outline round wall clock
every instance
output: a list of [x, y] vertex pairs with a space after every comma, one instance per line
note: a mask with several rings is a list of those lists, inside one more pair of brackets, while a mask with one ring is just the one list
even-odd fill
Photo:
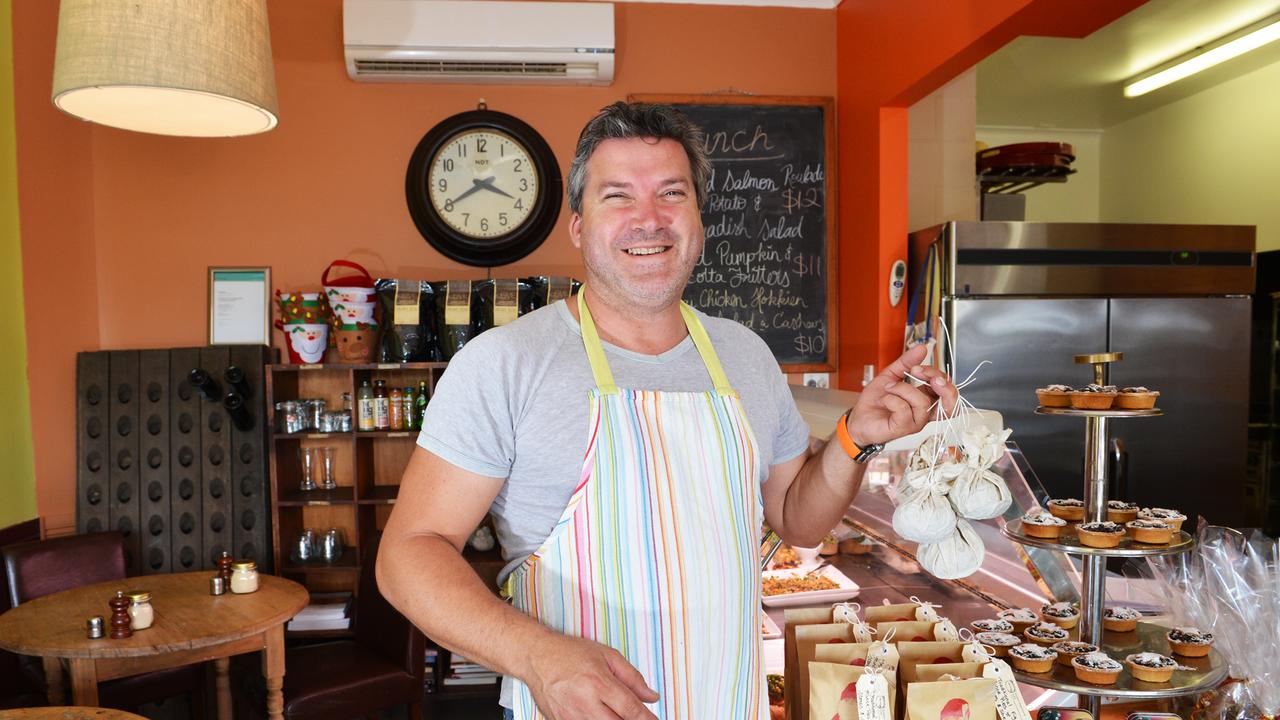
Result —
[[482, 104], [481, 109], [451, 116], [431, 129], [418, 144], [409, 163], [406, 179], [406, 195], [410, 213], [423, 239], [447, 257], [469, 265], [487, 267], [511, 263], [533, 252], [551, 232], [559, 215], [563, 184], [558, 164], [549, 146], [533, 128], [513, 116], [485, 109]]

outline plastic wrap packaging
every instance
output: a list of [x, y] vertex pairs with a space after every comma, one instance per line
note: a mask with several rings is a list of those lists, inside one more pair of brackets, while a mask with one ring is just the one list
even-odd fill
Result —
[[1241, 682], [1229, 683], [1199, 698], [1193, 717], [1197, 720], [1250, 720], [1273, 717], [1280, 713], [1280, 595], [1280, 544], [1257, 529], [1247, 534], [1228, 528], [1208, 525], [1200, 530], [1196, 549], [1182, 555], [1150, 558], [1148, 562], [1163, 598], [1167, 599], [1174, 626], [1189, 626], [1214, 633], [1214, 646], [1227, 662], [1230, 676]]
[[578, 291], [581, 287], [581, 282], [566, 276], [532, 276], [520, 279], [532, 289], [529, 295], [530, 305], [526, 311], [531, 311], [567, 298]]
[[477, 317], [476, 332], [479, 333], [511, 322], [530, 311], [533, 306], [533, 288], [526, 280], [506, 279], [490, 279], [474, 282], [475, 290], [474, 299]]
[[448, 362], [473, 337], [479, 320], [475, 298], [475, 283], [467, 280], [452, 281], [431, 283], [435, 297], [435, 318], [439, 341], [440, 359]]
[[375, 284], [383, 318], [380, 362], [391, 363], [436, 361], [440, 359], [436, 338], [435, 300], [431, 283], [414, 280], [378, 279]]

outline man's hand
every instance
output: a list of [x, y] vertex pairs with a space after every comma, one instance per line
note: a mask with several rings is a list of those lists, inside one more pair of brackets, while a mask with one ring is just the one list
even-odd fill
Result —
[[647, 686], [642, 675], [616, 650], [590, 640], [555, 634], [544, 644], [539, 644], [528, 674], [522, 678], [529, 687], [538, 707], [549, 720], [656, 720], [656, 716], [642, 704], [658, 701], [659, 694]]
[[[875, 443], [885, 443], [920, 431], [935, 416], [929, 409], [937, 399], [941, 399], [945, 412], [953, 412], [959, 394], [950, 378], [936, 367], [920, 365], [927, 355], [928, 345], [919, 345], [907, 351], [892, 363], [865, 388], [848, 420], [848, 429], [853, 440], [860, 448]], [[907, 373], [928, 383], [917, 388], [904, 379]]]

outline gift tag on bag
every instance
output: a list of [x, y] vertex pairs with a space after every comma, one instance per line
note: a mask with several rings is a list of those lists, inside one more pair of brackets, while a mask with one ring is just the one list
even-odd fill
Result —
[[843, 602], [832, 605], [832, 622], [844, 622], [854, 624], [861, 622], [858, 613], [861, 608], [860, 604], [856, 603]]
[[993, 655], [993, 651], [975, 640], [966, 645], [962, 651], [962, 657], [965, 662], [988, 663]]
[[983, 677], [996, 679], [994, 701], [1000, 720], [1031, 720], [1031, 716], [1019, 691], [1012, 669], [1004, 660], [992, 658], [983, 669]]
[[[915, 619], [918, 621], [937, 623], [941, 618], [935, 610], [941, 606], [928, 601], [924, 601], [915, 596], [911, 596], [909, 599], [918, 606], [915, 610]], [[944, 638], [937, 638], [941, 640]]]
[[856, 691], [858, 710], [858, 720], [890, 720], [888, 692], [888, 685], [884, 677], [880, 673], [869, 669], [857, 679]]
[[948, 618], [941, 618], [934, 626], [933, 631], [934, 639], [938, 641], [955, 641], [960, 639], [957, 628]]
[[888, 643], [892, 636], [888, 636], [883, 640], [873, 644], [868, 651], [866, 661], [866, 668], [871, 671], [896, 672], [899, 662], [899, 653], [896, 646]]

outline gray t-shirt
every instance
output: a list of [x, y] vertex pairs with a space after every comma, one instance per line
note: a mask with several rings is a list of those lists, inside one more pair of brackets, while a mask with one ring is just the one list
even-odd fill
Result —
[[[484, 476], [507, 479], [491, 508], [506, 564], [501, 579], [543, 543], [563, 513], [581, 473], [588, 439], [589, 391], [595, 386], [578, 323], [564, 302], [558, 302], [473, 338], [451, 361], [427, 407], [418, 444], [456, 466]], [[808, 449], [809, 428], [799, 414], [782, 372], [763, 340], [739, 323], [698, 313], [730, 382], [740, 396], [759, 447], [760, 483], [766, 481], [769, 466], [791, 460]], [[604, 343], [607, 358], [618, 387], [670, 391], [711, 391], [711, 379], [690, 337], [686, 338], [661, 356], [644, 355]]]

